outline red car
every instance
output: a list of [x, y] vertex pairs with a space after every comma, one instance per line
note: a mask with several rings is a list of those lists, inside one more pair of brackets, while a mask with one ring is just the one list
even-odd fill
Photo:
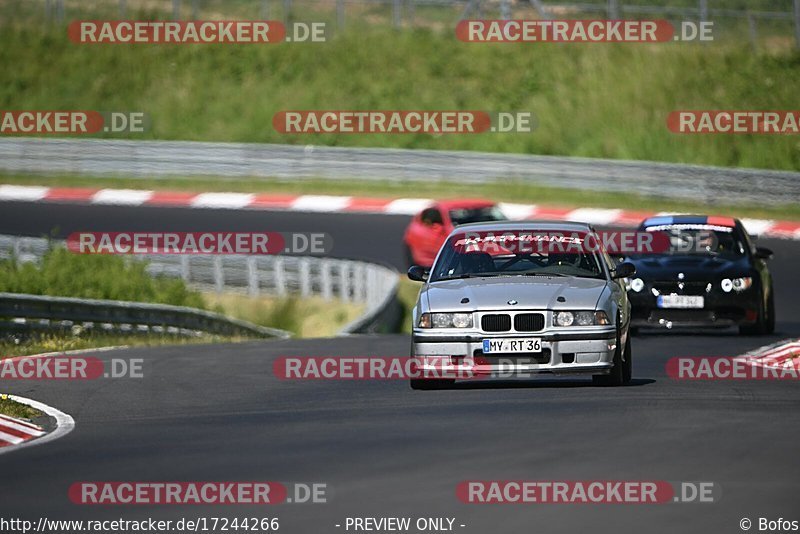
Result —
[[416, 265], [427, 267], [431, 266], [440, 248], [451, 231], [458, 225], [477, 222], [506, 220], [507, 218], [495, 203], [482, 200], [443, 200], [436, 202], [420, 212], [414, 217], [405, 232], [403, 240], [405, 246], [406, 260], [409, 266]]

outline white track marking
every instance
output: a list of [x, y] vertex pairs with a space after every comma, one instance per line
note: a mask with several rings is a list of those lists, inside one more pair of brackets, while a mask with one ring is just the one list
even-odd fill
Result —
[[103, 189], [94, 194], [90, 203], [97, 204], [128, 205], [136, 206], [144, 204], [152, 198], [153, 192], [151, 191], [124, 189]]
[[291, 209], [299, 211], [320, 212], [331, 212], [342, 211], [350, 205], [352, 197], [346, 196], [310, 195], [304, 195], [299, 197], [292, 202]]

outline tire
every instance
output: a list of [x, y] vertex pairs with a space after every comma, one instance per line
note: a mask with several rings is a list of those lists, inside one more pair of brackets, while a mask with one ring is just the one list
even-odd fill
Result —
[[630, 345], [630, 336], [628, 337], [624, 349], [621, 345], [620, 336], [618, 335], [617, 349], [616, 349], [613, 360], [613, 366], [608, 375], [593, 375], [592, 379], [594, 384], [600, 386], [620, 386], [630, 382], [632, 375], [632, 353]]
[[773, 333], [775, 328], [774, 307], [774, 300], [772, 291], [770, 291], [766, 308], [764, 307], [762, 298], [756, 322], [754, 325], [739, 325], [739, 333], [742, 335], [763, 335]]
[[775, 324], [776, 318], [775, 313], [774, 294], [771, 290], [768, 298], [767, 309], [768, 314], [766, 324], [766, 334], [773, 334], [775, 331]]
[[632, 359], [631, 339], [631, 334], [629, 334], [625, 347], [624, 351], [623, 374], [623, 384], [629, 384], [632, 379], [632, 368], [633, 364]]
[[438, 390], [447, 388], [451, 386], [455, 383], [455, 379], [410, 379], [410, 387], [414, 390]]

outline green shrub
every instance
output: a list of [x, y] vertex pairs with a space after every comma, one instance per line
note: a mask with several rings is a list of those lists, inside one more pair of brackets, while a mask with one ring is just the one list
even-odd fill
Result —
[[189, 289], [181, 279], [155, 278], [146, 273], [146, 262], [110, 255], [78, 255], [58, 246], [49, 251], [38, 265], [33, 263], [21, 263], [14, 259], [0, 261], [0, 291], [29, 294], [158, 303], [203, 308], [204, 303], [201, 295]]

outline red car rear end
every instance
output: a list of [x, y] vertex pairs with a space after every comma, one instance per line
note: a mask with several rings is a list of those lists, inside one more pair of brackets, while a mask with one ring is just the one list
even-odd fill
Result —
[[414, 217], [407, 228], [404, 235], [404, 242], [407, 262], [409, 266], [418, 265], [430, 267], [443, 243], [455, 226], [468, 223], [508, 219], [494, 202], [482, 200], [446, 200], [436, 202], [423, 210]]

